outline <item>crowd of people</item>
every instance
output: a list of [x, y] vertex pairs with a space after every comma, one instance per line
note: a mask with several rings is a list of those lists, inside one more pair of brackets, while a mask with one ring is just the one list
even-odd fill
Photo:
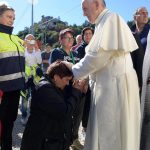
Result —
[[[15, 10], [4, 3], [0, 5], [0, 146], [1, 150], [12, 150], [12, 133], [15, 120], [16, 120], [19, 106], [19, 100], [21, 101], [20, 108], [22, 117], [20, 121], [25, 128], [21, 143], [21, 150], [68, 150], [71, 148], [77, 150], [150, 150], [150, 144], [150, 88], [150, 37], [148, 19], [148, 12], [146, 7], [141, 7], [137, 9], [133, 15], [134, 25], [130, 28], [121, 16], [107, 9], [105, 0], [82, 0], [82, 7], [83, 13], [94, 26], [94, 28], [89, 26], [83, 28], [81, 33], [76, 36], [72, 28], [67, 28], [60, 31], [59, 36], [60, 47], [54, 48], [51, 43], [46, 43], [43, 50], [39, 46], [34, 34], [27, 34], [22, 40], [17, 36], [12, 34], [15, 17]], [[86, 135], [84, 144], [79, 141], [79, 128], [81, 124], [83, 131]]]

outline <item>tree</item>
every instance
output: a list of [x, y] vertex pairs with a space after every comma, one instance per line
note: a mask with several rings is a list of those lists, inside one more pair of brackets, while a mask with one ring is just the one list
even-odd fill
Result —
[[[41, 19], [38, 23], [34, 23], [34, 36], [38, 39], [40, 38], [43, 44], [48, 43], [50, 43], [55, 47], [59, 46], [59, 40], [58, 42], [59, 32], [62, 30], [66, 28], [70, 28], [74, 31], [75, 35], [75, 36], [81, 33], [82, 29], [87, 26], [91, 26], [91, 24], [90, 23], [86, 21], [81, 25], [77, 26], [76, 24], [70, 25], [69, 26], [68, 22], [64, 22], [60, 20], [60, 17], [56, 18], [55, 18], [51, 16], [46, 16], [42, 15], [41, 18]], [[31, 27], [25, 27], [23, 31], [19, 31], [18, 36], [24, 39], [25, 36], [31, 31]]]

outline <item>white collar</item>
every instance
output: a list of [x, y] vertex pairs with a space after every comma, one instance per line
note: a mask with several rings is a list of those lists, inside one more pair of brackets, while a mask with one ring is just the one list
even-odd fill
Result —
[[109, 10], [108, 9], [104, 9], [99, 15], [96, 19], [95, 21], [95, 25], [97, 25], [107, 12], [109, 12]]

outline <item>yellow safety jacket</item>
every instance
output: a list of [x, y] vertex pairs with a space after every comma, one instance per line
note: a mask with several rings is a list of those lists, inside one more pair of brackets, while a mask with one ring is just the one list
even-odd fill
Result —
[[0, 89], [3, 91], [10, 91], [19, 90], [23, 88], [24, 88], [25, 82], [24, 78], [25, 66], [24, 50], [23, 41], [17, 36], [3, 32], [2, 29], [3, 26], [1, 24], [0, 29]]
[[33, 81], [36, 86], [40, 80], [40, 77], [37, 75], [36, 70], [39, 66], [38, 65], [28, 66], [26, 64], [25, 69], [26, 80], [29, 80], [27, 79], [33, 77]]
[[[35, 86], [37, 86], [39, 82], [41, 79], [42, 78], [38, 76], [36, 72], [36, 69], [40, 66], [36, 65], [31, 66], [25, 65], [25, 79], [27, 83], [29, 79], [32, 78], [33, 78], [33, 82]], [[28, 98], [27, 94], [28, 96], [28, 90], [27, 89], [25, 90], [21, 90], [20, 95], [21, 93], [21, 96], [28, 100], [27, 98]]]

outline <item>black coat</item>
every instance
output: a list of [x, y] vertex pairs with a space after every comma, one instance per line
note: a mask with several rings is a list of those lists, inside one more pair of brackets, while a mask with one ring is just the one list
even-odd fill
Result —
[[140, 89], [142, 86], [142, 70], [144, 57], [147, 43], [147, 37], [149, 32], [150, 26], [149, 24], [146, 24], [144, 27], [143, 31], [137, 34], [135, 31], [136, 31], [136, 27], [134, 24], [131, 28], [131, 30], [134, 36], [139, 48], [135, 51], [132, 52], [131, 55], [133, 63], [133, 65], [136, 71], [138, 79]]
[[139, 86], [141, 89], [142, 85], [142, 72], [143, 64], [144, 56], [145, 52], [141, 43], [140, 40], [139, 36], [137, 34], [133, 34], [137, 43], [139, 48], [131, 53], [131, 56], [133, 63], [134, 68], [137, 74]]
[[21, 146], [21, 150], [68, 150], [68, 149], [72, 142], [72, 115], [77, 103], [80, 98], [81, 100], [81, 94], [79, 90], [73, 88], [71, 94], [69, 98], [65, 100], [64, 97], [63, 91], [55, 87], [52, 83], [45, 80], [40, 82], [40, 86], [35, 92], [33, 98], [31, 102], [31, 113], [29, 118], [24, 132], [22, 141]]
[[82, 59], [85, 55], [85, 49], [88, 44], [84, 42], [74, 50], [76, 51], [79, 58]]

